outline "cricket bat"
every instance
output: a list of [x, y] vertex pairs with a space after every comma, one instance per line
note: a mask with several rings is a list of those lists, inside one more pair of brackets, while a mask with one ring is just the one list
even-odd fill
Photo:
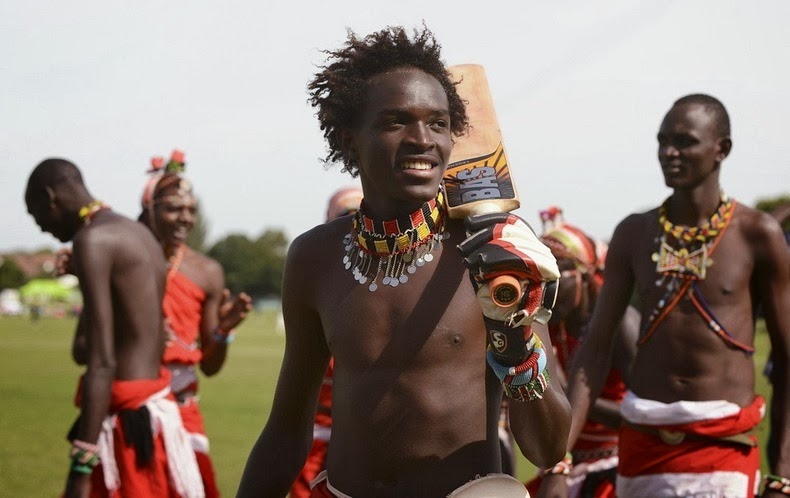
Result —
[[[450, 218], [464, 219], [468, 216], [498, 212], [509, 212], [520, 207], [515, 185], [512, 180], [508, 161], [494, 105], [483, 66], [474, 64], [465, 64], [447, 67], [454, 81], [460, 81], [456, 88], [462, 100], [466, 101], [466, 110], [470, 127], [466, 134], [456, 139], [444, 178], [448, 214]], [[499, 306], [507, 307], [521, 298], [521, 288], [518, 279], [506, 275], [494, 279], [490, 284], [492, 300]]]

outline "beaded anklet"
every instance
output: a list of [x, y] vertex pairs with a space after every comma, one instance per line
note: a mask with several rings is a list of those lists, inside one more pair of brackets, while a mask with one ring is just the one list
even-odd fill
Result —
[[360, 209], [354, 216], [352, 232], [344, 237], [345, 254], [343, 258], [343, 263], [346, 269], [352, 269], [353, 277], [361, 284], [366, 284], [370, 280], [368, 288], [372, 293], [378, 288], [377, 279], [383, 273], [381, 284], [395, 287], [408, 281], [408, 275], [416, 272], [417, 268], [434, 259], [432, 252], [441, 242], [450, 236], [444, 232], [444, 194], [441, 189], [436, 198], [424, 204], [421, 208], [407, 216], [382, 222], [376, 221], [366, 216], [364, 200]]
[[71, 464], [70, 468], [71, 472], [89, 475], [92, 474], [93, 470], [100, 462], [97, 445], [78, 440], [74, 440], [72, 444], [72, 448], [70, 452]]
[[783, 477], [771, 474], [767, 474], [764, 479], [765, 483], [765, 488], [771, 490], [778, 491], [785, 495], [790, 496], [790, 479]]

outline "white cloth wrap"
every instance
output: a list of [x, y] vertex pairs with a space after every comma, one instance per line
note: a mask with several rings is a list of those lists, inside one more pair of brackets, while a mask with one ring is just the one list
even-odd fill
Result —
[[[170, 482], [182, 498], [204, 498], [205, 494], [201, 476], [189, 435], [184, 428], [177, 403], [167, 398], [171, 389], [167, 387], [148, 398], [143, 404], [148, 408], [151, 418], [152, 435], [156, 438], [161, 431], [163, 437], [168, 463]], [[113, 429], [117, 421], [117, 415], [110, 415], [105, 418], [98, 440], [99, 452], [106, 487], [110, 492], [120, 489], [120, 475], [114, 455]]]

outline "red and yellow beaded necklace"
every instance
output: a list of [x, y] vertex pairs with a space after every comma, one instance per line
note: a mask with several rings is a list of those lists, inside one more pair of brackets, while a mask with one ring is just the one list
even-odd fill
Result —
[[110, 206], [106, 204], [101, 200], [95, 199], [88, 204], [83, 206], [79, 209], [78, 213], [80, 224], [86, 226], [90, 224], [95, 215], [99, 212], [103, 210], [110, 209]]
[[344, 237], [345, 254], [342, 262], [346, 269], [351, 269], [354, 278], [361, 284], [370, 282], [368, 289], [372, 292], [378, 288], [377, 280], [380, 274], [384, 275], [380, 284], [395, 287], [408, 281], [408, 274], [414, 274], [417, 268], [434, 259], [432, 252], [442, 240], [446, 239], [449, 235], [444, 233], [444, 195], [441, 190], [436, 197], [411, 214], [387, 221], [377, 221], [365, 215], [365, 201], [354, 216], [352, 231]]
[[657, 264], [656, 271], [667, 277], [675, 276], [686, 279], [693, 279], [704, 280], [707, 268], [713, 263], [710, 257], [711, 249], [721, 232], [727, 225], [734, 211], [736, 203], [722, 192], [718, 208], [707, 222], [701, 226], [692, 226], [676, 225], [669, 221], [667, 217], [669, 198], [658, 208], [659, 224], [662, 230], [659, 251], [651, 256]]
[[[662, 275], [656, 282], [656, 286], [665, 286], [665, 292], [645, 320], [638, 344], [642, 345], [648, 341], [663, 320], [679, 303], [684, 296], [688, 297], [694, 307], [711, 330], [724, 340], [727, 345], [751, 355], [755, 351], [752, 346], [739, 342], [716, 317], [702, 294], [698, 282], [705, 279], [707, 267], [712, 265], [713, 261], [710, 257], [716, 249], [732, 218], [737, 203], [722, 192], [719, 206], [707, 223], [699, 227], [690, 227], [675, 225], [667, 220], [668, 198], [659, 209], [659, 223], [662, 229], [659, 252], [653, 254], [653, 260], [657, 262], [656, 271]], [[677, 243], [679, 248], [670, 244], [671, 239]]]

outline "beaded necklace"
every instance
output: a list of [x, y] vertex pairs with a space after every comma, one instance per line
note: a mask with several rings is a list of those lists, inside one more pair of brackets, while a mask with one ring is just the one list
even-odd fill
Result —
[[100, 211], [107, 209], [110, 209], [110, 206], [106, 204], [101, 200], [95, 199], [88, 204], [80, 208], [78, 212], [79, 220], [81, 224], [86, 226], [90, 224], [95, 215]]
[[180, 244], [174, 254], [169, 258], [168, 263], [168, 269], [166, 277], [166, 282], [170, 282], [175, 275], [179, 270], [185, 254], [186, 250], [186, 244]]
[[[684, 296], [688, 296], [692, 304], [711, 330], [724, 340], [727, 345], [749, 354], [754, 353], [754, 348], [735, 339], [715, 316], [701, 292], [698, 282], [705, 279], [707, 268], [714, 263], [711, 258], [732, 218], [737, 203], [722, 192], [719, 206], [708, 222], [700, 227], [690, 227], [674, 225], [668, 221], [666, 215], [669, 199], [659, 208], [659, 223], [663, 232], [660, 238], [660, 251], [652, 255], [652, 259], [657, 262], [656, 271], [662, 275], [656, 282], [656, 286], [665, 286], [665, 292], [645, 321], [638, 344], [641, 345], [647, 342], [663, 320]], [[676, 248], [668, 242], [671, 236], [680, 247]]]
[[441, 242], [449, 237], [449, 233], [444, 233], [444, 193], [440, 190], [436, 198], [426, 203], [419, 209], [408, 215], [385, 221], [376, 221], [366, 215], [364, 201], [354, 217], [352, 231], [343, 238], [345, 252], [343, 263], [346, 269], [351, 269], [352, 274], [359, 284], [365, 284], [370, 280], [368, 290], [372, 292], [378, 289], [378, 276], [383, 273], [381, 284], [395, 287], [408, 281], [410, 274], [414, 274], [418, 268], [434, 259], [433, 251]]
[[669, 221], [667, 216], [669, 200], [668, 197], [659, 209], [659, 224], [662, 230], [659, 252], [653, 253], [652, 258], [657, 264], [656, 271], [664, 276], [655, 285], [660, 286], [667, 277], [678, 277], [683, 279], [704, 280], [707, 267], [711, 266], [713, 262], [710, 258], [711, 246], [728, 223], [734, 210], [735, 202], [722, 192], [718, 208], [707, 222], [701, 226], [693, 226], [675, 225]]

